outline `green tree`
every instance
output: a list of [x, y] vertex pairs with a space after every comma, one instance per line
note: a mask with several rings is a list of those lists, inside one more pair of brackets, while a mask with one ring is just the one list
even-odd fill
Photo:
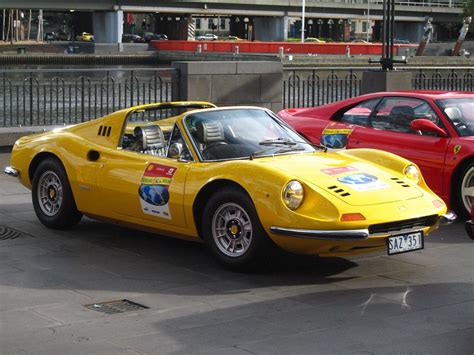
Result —
[[465, 16], [474, 16], [474, 0], [467, 0], [465, 4], [464, 11]]

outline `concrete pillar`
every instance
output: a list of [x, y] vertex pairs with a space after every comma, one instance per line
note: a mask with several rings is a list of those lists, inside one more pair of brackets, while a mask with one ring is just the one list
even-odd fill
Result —
[[[254, 17], [254, 24], [255, 40], [264, 41], [285, 41], [285, 34], [287, 34], [287, 29], [288, 17], [284, 16], [285, 17]], [[285, 23], [286, 25], [286, 32], [285, 29]]]
[[190, 101], [188, 100], [209, 101], [219, 106], [236, 105], [253, 105], [268, 108], [277, 113], [282, 107], [283, 68], [281, 61], [251, 61], [207, 62], [193, 61], [191, 62], [172, 62], [172, 67], [178, 69], [180, 78], [179, 89], [179, 96], [175, 100]]
[[288, 41], [289, 23], [289, 18], [288, 16], [284, 16], [283, 19], [283, 41]]
[[412, 72], [400, 70], [401, 71], [396, 70], [390, 71], [375, 70], [373, 71], [367, 71], [363, 72], [362, 77], [361, 94], [366, 94], [375, 92], [388, 91], [409, 90], [413, 90], [412, 79]]
[[100, 43], [121, 43], [121, 40], [123, 32], [123, 11], [114, 11], [110, 12], [93, 12], [93, 19], [94, 41]]

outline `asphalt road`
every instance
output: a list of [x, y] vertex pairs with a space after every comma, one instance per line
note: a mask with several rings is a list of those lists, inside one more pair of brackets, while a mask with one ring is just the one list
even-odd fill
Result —
[[[427, 238], [424, 250], [390, 257], [380, 253], [348, 258], [285, 257], [267, 262], [274, 267], [256, 274], [242, 274], [226, 271], [216, 264], [202, 245], [131, 230], [86, 218], [72, 231], [49, 230], [39, 223], [33, 211], [30, 193], [12, 178], [0, 176], [0, 354], [166, 354], [170, 353], [247, 354], [474, 354], [474, 243], [465, 236], [462, 221], [434, 233]], [[123, 299], [146, 305], [148, 309], [109, 314], [88, 309], [84, 305]], [[12, 238], [1, 236], [6, 227], [19, 233]], [[9, 155], [4, 153], [0, 155], [0, 167], [8, 163]]]

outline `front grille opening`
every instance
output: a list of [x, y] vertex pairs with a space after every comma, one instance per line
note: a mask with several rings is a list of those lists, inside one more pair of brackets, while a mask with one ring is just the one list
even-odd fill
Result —
[[138, 311], [146, 309], [149, 309], [149, 307], [131, 301], [126, 299], [122, 299], [124, 300], [119, 300], [96, 303], [84, 305], [88, 309], [107, 314], [112, 314], [123, 313], [133, 311]]
[[436, 214], [431, 216], [427, 216], [418, 218], [386, 223], [376, 224], [369, 226], [369, 234], [386, 233], [397, 231], [405, 229], [409, 229], [418, 227], [422, 228], [423, 227], [427, 227], [432, 226], [437, 223], [438, 217]]

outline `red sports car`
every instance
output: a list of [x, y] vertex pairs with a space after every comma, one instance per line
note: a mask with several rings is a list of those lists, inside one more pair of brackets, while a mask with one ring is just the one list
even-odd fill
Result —
[[279, 116], [312, 142], [319, 144], [323, 131], [333, 129], [349, 133], [347, 148], [373, 148], [388, 151], [406, 158], [418, 164], [428, 185], [460, 214], [465, 217], [469, 216], [474, 196], [474, 92], [424, 91], [401, 91], [399, 92], [385, 92], [369, 94], [313, 108], [288, 109], [279, 112]]

